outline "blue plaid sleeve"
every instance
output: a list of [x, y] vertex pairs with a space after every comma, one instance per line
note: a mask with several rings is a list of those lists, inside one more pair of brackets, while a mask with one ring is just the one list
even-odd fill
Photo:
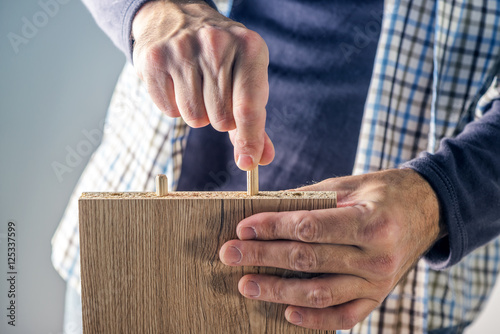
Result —
[[496, 91], [498, 97], [490, 101], [488, 110], [483, 110], [484, 116], [476, 121], [467, 125], [462, 133], [454, 138], [445, 139], [441, 142], [439, 150], [434, 154], [426, 153], [422, 156], [403, 165], [415, 170], [425, 177], [434, 189], [440, 201], [442, 217], [447, 226], [448, 235], [437, 243], [425, 257], [432, 268], [438, 270], [454, 265], [473, 250], [491, 241], [500, 234], [500, 94], [500, 90], [495, 81], [490, 91]]

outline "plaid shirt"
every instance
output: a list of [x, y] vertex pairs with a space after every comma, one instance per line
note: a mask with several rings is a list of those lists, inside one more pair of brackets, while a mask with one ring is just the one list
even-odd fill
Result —
[[[466, 124], [481, 116], [493, 99], [500, 99], [500, 89], [493, 77], [500, 69], [500, 61], [495, 64], [495, 56], [500, 55], [500, 3], [496, 0], [456, 0], [393, 0], [386, 2], [381, 35], [363, 120], [354, 173], [364, 173], [397, 166], [416, 157], [420, 151], [434, 152], [443, 138], [456, 136]], [[182, 164], [182, 155], [189, 129], [182, 120], [167, 118], [155, 106], [131, 65], [126, 65], [117, 85], [108, 113], [102, 143], [92, 157], [74, 192], [64, 216], [52, 240], [53, 248], [52, 260], [56, 269], [69, 284], [80, 290], [80, 269], [77, 198], [84, 191], [152, 191], [154, 187], [154, 176], [160, 173], [167, 174], [171, 189], [175, 189]], [[494, 241], [476, 250], [450, 269], [442, 271], [433, 271], [422, 260], [371, 315], [349, 332], [354, 333], [423, 333], [433, 329], [456, 326], [460, 328], [474, 320], [494, 286], [500, 267], [500, 237]]]

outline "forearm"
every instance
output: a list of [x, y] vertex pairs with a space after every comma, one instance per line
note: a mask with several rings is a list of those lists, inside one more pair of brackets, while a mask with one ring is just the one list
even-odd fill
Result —
[[[129, 61], [132, 61], [132, 55], [133, 47], [131, 35], [133, 19], [138, 11], [145, 3], [157, 0], [125, 0], [121, 1], [111, 0], [82, 0], [93, 16], [100, 28], [110, 37], [113, 42], [126, 56]], [[204, 0], [213, 7], [216, 8], [212, 0]]]
[[414, 169], [427, 179], [435, 191], [440, 201], [442, 218], [447, 227], [448, 235], [437, 243], [426, 256], [431, 266], [435, 269], [442, 269], [457, 263], [467, 254], [490, 241], [500, 234], [500, 101], [496, 101], [482, 119], [468, 125], [460, 135], [455, 138], [443, 140], [439, 150], [433, 155], [427, 154], [404, 165]]

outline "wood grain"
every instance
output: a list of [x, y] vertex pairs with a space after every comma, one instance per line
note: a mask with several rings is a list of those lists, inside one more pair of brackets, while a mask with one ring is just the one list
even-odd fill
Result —
[[285, 305], [269, 303], [246, 299], [239, 294], [236, 283], [246, 273], [264, 273], [290, 277], [311, 277], [311, 275], [270, 268], [242, 267], [229, 267], [222, 264], [218, 257], [218, 251], [225, 242], [236, 237], [236, 226], [240, 220], [255, 213], [332, 208], [336, 206], [336, 193], [321, 192], [295, 193], [262, 193], [258, 196], [248, 196], [244, 193], [172, 193], [158, 199], [153, 193], [131, 193], [85, 194], [79, 199], [83, 320], [84, 333], [322, 333], [334, 332], [308, 330], [289, 324], [284, 317]]

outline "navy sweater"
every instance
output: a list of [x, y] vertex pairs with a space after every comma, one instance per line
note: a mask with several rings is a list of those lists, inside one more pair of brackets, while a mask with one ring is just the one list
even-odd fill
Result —
[[[382, 1], [302, 0], [238, 0], [230, 16], [261, 34], [268, 44], [270, 51], [270, 97], [268, 105], [267, 129], [276, 147], [276, 161], [261, 171], [261, 184], [263, 189], [285, 189], [331, 177], [349, 174], [353, 165], [363, 108], [372, 69], [376, 43], [375, 39], [358, 55], [346, 58], [339, 48], [341, 41], [353, 41], [355, 28], [361, 26], [371, 13], [382, 10]], [[425, 177], [434, 189], [440, 201], [442, 218], [447, 226], [449, 234], [437, 243], [426, 256], [432, 268], [441, 269], [452, 265], [476, 248], [490, 241], [500, 234], [500, 102], [495, 102], [482, 119], [468, 125], [458, 137], [442, 141], [440, 148], [434, 155], [426, 154], [405, 164]], [[236, 168], [232, 158], [232, 148], [226, 136], [207, 127], [190, 131], [179, 187], [187, 190], [244, 189], [246, 176]], [[132, 55], [130, 33], [133, 18], [138, 9], [149, 0], [83, 0], [101, 27], [130, 60]]]
[[[378, 37], [374, 36], [361, 53], [346, 57], [345, 50], [339, 47], [342, 43], [352, 44], [358, 27], [364, 27], [367, 21], [373, 20], [372, 13], [382, 14], [383, 0], [348, 1], [344, 0], [310, 1], [273, 0], [271, 6], [269, 0], [238, 1], [231, 11], [231, 18], [242, 23], [248, 28], [258, 32], [268, 44], [270, 57], [269, 72], [270, 97], [267, 106], [266, 130], [275, 145], [276, 155], [272, 165], [258, 168], [261, 190], [288, 189], [332, 177], [350, 175], [353, 168], [363, 111], [372, 72]], [[178, 190], [243, 190], [246, 186], [246, 174], [236, 169], [233, 160], [233, 149], [227, 135], [206, 127], [190, 131]]]

